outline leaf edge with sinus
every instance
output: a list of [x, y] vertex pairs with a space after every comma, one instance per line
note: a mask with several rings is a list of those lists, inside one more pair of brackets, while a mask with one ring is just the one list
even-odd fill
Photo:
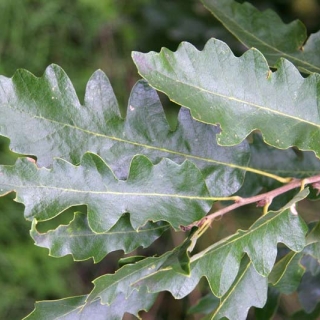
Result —
[[302, 77], [298, 70], [288, 60], [280, 59], [277, 71], [271, 72], [263, 55], [256, 49], [247, 50], [241, 57], [235, 57], [229, 47], [221, 41], [214, 39], [210, 39], [202, 51], [198, 51], [194, 46], [186, 42], [181, 43], [175, 53], [163, 47], [160, 53], [152, 52], [147, 53], [133, 52], [132, 56], [140, 75], [146, 79], [152, 87], [165, 93], [173, 101], [190, 109], [193, 118], [202, 122], [213, 124], [219, 123], [222, 131], [217, 137], [218, 144], [225, 146], [231, 146], [240, 143], [254, 130], [260, 130], [266, 143], [280, 149], [286, 149], [293, 146], [305, 151], [312, 151], [320, 158], [320, 149], [319, 145], [320, 135], [319, 100], [320, 92], [320, 74], [313, 74], [306, 78]]
[[39, 168], [33, 163], [24, 158], [19, 158], [14, 166], [0, 166], [0, 196], [15, 191], [16, 195], [16, 201], [25, 204], [24, 216], [28, 220], [46, 221], [53, 218], [71, 206], [82, 205], [87, 205], [89, 226], [94, 232], [99, 233], [105, 232], [115, 225], [123, 214], [130, 213], [130, 220], [132, 227], [136, 230], [148, 221], [168, 221], [177, 231], [182, 226], [191, 224], [206, 215], [215, 199], [210, 197], [207, 187], [200, 171], [193, 163], [187, 160], [180, 165], [170, 160], [165, 158], [155, 165], [146, 157], [141, 155], [135, 156], [131, 163], [129, 175], [127, 180], [120, 180], [116, 178], [113, 172], [100, 156], [92, 153], [86, 153], [82, 158], [79, 167], [61, 159], [55, 159], [52, 169]]
[[92, 258], [95, 263], [99, 263], [108, 253], [118, 250], [123, 250], [125, 254], [131, 252], [139, 247], [146, 248], [162, 235], [170, 226], [163, 222], [154, 223], [148, 222], [137, 231], [132, 228], [129, 214], [120, 217], [119, 221], [109, 230], [103, 233], [96, 233], [92, 231], [88, 223], [88, 219], [86, 214], [81, 212], [75, 212], [73, 220], [67, 225], [61, 225], [55, 229], [42, 233], [39, 232], [36, 227], [37, 223], [36, 219], [33, 220], [30, 234], [37, 246], [49, 249], [49, 255], [53, 257], [60, 257], [71, 254], [74, 261], [82, 261]]
[[291, 206], [305, 198], [308, 194], [308, 189], [305, 189], [299, 193], [285, 206], [281, 210], [272, 212], [272, 211], [261, 217], [247, 230], [239, 230], [234, 234], [212, 245], [200, 252], [190, 257], [190, 276], [179, 274], [174, 270], [169, 268], [161, 270], [149, 275], [143, 279], [139, 283], [147, 286], [151, 292], [160, 292], [165, 290], [171, 292], [175, 298], [180, 299], [189, 294], [195, 287], [203, 276], [206, 278], [213, 294], [218, 297], [223, 297], [232, 285], [239, 271], [240, 265], [244, 255], [248, 256], [257, 273], [266, 278], [270, 273], [276, 260], [277, 252], [277, 244], [281, 242], [293, 251], [299, 252], [305, 248], [305, 235], [307, 232], [307, 227], [303, 220], [297, 215], [291, 212]]

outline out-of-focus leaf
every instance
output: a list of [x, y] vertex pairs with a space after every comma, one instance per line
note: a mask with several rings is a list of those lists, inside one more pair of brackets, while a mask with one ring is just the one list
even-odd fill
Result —
[[297, 289], [306, 270], [306, 266], [303, 262], [305, 258], [318, 252], [318, 248], [320, 239], [320, 223], [317, 223], [312, 229], [309, 233], [306, 238], [306, 247], [300, 252], [290, 252], [277, 262], [269, 276], [269, 282], [273, 284], [280, 292], [285, 294], [289, 294], [293, 292]]
[[319, 54], [320, 48], [320, 32], [312, 34], [307, 41], [307, 32], [306, 28], [301, 21], [296, 20], [288, 24], [283, 23], [279, 16], [271, 10], [267, 10], [263, 12], [259, 11], [249, 3], [246, 2], [241, 4], [231, 0], [226, 0], [222, 1], [216, 0], [201, 0], [207, 9], [237, 38], [248, 48], [255, 47], [263, 53], [271, 66], [276, 66], [277, 61], [280, 57], [284, 57], [292, 62], [304, 73], [320, 72], [320, 58]]
[[300, 253], [291, 252], [285, 256], [279, 261], [276, 264], [269, 276], [269, 281], [282, 293], [286, 294], [290, 294], [295, 291], [298, 287], [301, 281], [301, 279], [306, 269], [299, 263], [304, 253], [300, 252]]
[[179, 165], [165, 158], [158, 164], [154, 166], [146, 156], [136, 156], [131, 163], [129, 176], [126, 181], [118, 180], [104, 161], [98, 155], [87, 153], [82, 157], [81, 165], [75, 166], [61, 159], [56, 159], [51, 170], [44, 168], [40, 169], [34, 164], [25, 159], [19, 159], [14, 166], [0, 166], [0, 196], [12, 191], [17, 192], [17, 201], [25, 204], [25, 218], [30, 219], [36, 219], [40, 221], [51, 219], [66, 209], [74, 205], [88, 205], [88, 223], [93, 232], [102, 233], [108, 231], [120, 218], [124, 213], [129, 212], [131, 225], [136, 230], [148, 221], [167, 221], [176, 229], [189, 224], [202, 218], [209, 210], [213, 201], [209, 194], [201, 173], [192, 162], [187, 161]]
[[268, 320], [272, 319], [276, 312], [278, 308], [279, 303], [280, 293], [279, 291], [272, 287], [268, 287], [267, 301], [263, 308], [256, 308], [255, 311], [255, 319], [258, 320]]
[[199, 313], [204, 314], [208, 314], [218, 307], [220, 300], [220, 299], [216, 297], [211, 293], [208, 294], [200, 299], [197, 303], [188, 310], [188, 314], [194, 314]]
[[307, 311], [301, 310], [293, 314], [289, 319], [290, 320], [319, 320], [320, 314], [320, 304], [318, 304], [314, 311], [310, 313], [305, 312]]
[[65, 320], [80, 320], [84, 319], [105, 320], [122, 320], [125, 313], [130, 313], [137, 316], [139, 311], [144, 310], [148, 310], [153, 304], [156, 298], [156, 294], [147, 293], [143, 287], [140, 292], [134, 291], [128, 300], [123, 294], [119, 294], [110, 305], [102, 304], [100, 300], [96, 300], [90, 303], [86, 303], [87, 296], [86, 295], [58, 300], [37, 302], [34, 311], [22, 320], [54, 320], [58, 319]]
[[298, 294], [299, 300], [304, 310], [308, 313], [310, 313], [314, 311], [317, 305], [320, 301], [320, 274], [314, 276], [309, 272], [305, 272], [302, 278], [300, 285], [298, 289]]
[[212, 39], [207, 42], [202, 52], [188, 43], [182, 43], [175, 53], [167, 49], [162, 49], [160, 53], [151, 52], [145, 53], [133, 52], [133, 58], [139, 72], [152, 86], [168, 95], [171, 100], [190, 109], [193, 117], [199, 121], [211, 124], [220, 124], [222, 131], [217, 138], [220, 145], [235, 145], [243, 141], [248, 134], [257, 128], [261, 131], [264, 139], [267, 143], [281, 149], [285, 149], [294, 145], [300, 149], [314, 151], [319, 158], [320, 150], [318, 141], [320, 140], [319, 97], [320, 74], [313, 74], [304, 79], [292, 63], [282, 58], [277, 65], [277, 71], [272, 73], [263, 55], [257, 49], [250, 49], [240, 57], [235, 57], [228, 46], [219, 40]]
[[266, 304], [268, 286], [267, 282], [267, 278], [259, 274], [248, 259], [244, 259], [242, 263], [238, 275], [229, 291], [222, 297], [221, 297], [219, 306], [210, 314], [203, 318], [206, 320], [218, 320], [226, 316], [230, 320], [246, 320], [248, 311], [252, 306], [257, 307], [262, 307]]
[[74, 219], [67, 225], [63, 225], [54, 230], [51, 230], [45, 233], [39, 233], [36, 229], [36, 220], [32, 223], [31, 235], [37, 246], [48, 248], [50, 256], [57, 257], [61, 257], [71, 253], [74, 260], [85, 260], [92, 257], [95, 263], [99, 262], [110, 252], [118, 250], [122, 250], [126, 253], [133, 251], [140, 246], [147, 247], [157, 239], [163, 232], [169, 228], [168, 224], [162, 222], [154, 223], [149, 222], [137, 231], [133, 229], [130, 223], [130, 218], [128, 214], [124, 215], [110, 230], [103, 233], [95, 233], [89, 228], [87, 215], [78, 212], [74, 214]]
[[[318, 275], [320, 272], [320, 264], [319, 260], [315, 259], [313, 256], [308, 254], [309, 255], [306, 255], [302, 258], [301, 263], [309, 272], [310, 270], [311, 275], [314, 276]], [[319, 246], [319, 242], [318, 241], [317, 246]], [[307, 248], [306, 248], [307, 250], [309, 249]]]
[[77, 165], [84, 153], [89, 151], [100, 155], [108, 164], [119, 179], [126, 179], [133, 156], [137, 154], [144, 154], [154, 163], [159, 162], [161, 158], [167, 157], [181, 164], [186, 158], [197, 164], [206, 180], [212, 194], [219, 196], [226, 196], [237, 191], [242, 183], [245, 172], [244, 168], [249, 161], [249, 151], [246, 143], [232, 148], [222, 148], [217, 145], [216, 138], [219, 128], [194, 121], [186, 108], [180, 111], [177, 129], [172, 133], [167, 121], [157, 93], [144, 81], [138, 82], [131, 91], [126, 119], [121, 118], [116, 98], [108, 79], [102, 71], [95, 72], [87, 84], [84, 106], [80, 104], [69, 78], [59, 66], [52, 65], [47, 68], [43, 77], [37, 78], [25, 70], [18, 70], [13, 78], [0, 77], [0, 134], [10, 138], [10, 148], [17, 153], [35, 155], [39, 166], [51, 166], [54, 157], [60, 157]]
[[185, 276], [170, 268], [158, 270], [146, 276], [142, 283], [148, 286], [150, 292], [158, 292], [166, 290], [171, 292], [175, 298], [182, 298], [190, 293], [202, 277], [206, 277], [208, 281], [213, 294], [218, 297], [225, 295], [232, 285], [239, 271], [239, 266], [245, 252], [248, 255], [258, 273], [264, 277], [268, 276], [274, 264], [277, 253], [277, 242], [283, 243], [294, 251], [301, 251], [305, 245], [305, 234], [308, 228], [299, 216], [294, 214], [290, 211], [290, 207], [296, 202], [301, 200], [309, 194], [306, 189], [301, 192], [281, 210], [277, 212], [270, 212], [260, 218], [246, 231], [240, 230], [233, 235], [214, 244], [203, 251], [191, 257], [190, 268], [191, 272], [190, 276]]
[[[251, 135], [250, 150], [251, 155], [248, 167], [266, 172], [283, 177], [306, 178], [318, 174], [320, 171], [320, 162], [313, 152], [304, 152], [294, 148], [290, 148], [286, 150], [280, 150], [264, 143], [260, 134], [256, 133]], [[254, 195], [263, 190], [272, 190], [281, 185], [278, 181], [269, 178], [265, 176], [259, 175], [252, 172], [247, 172], [244, 183], [239, 192], [242, 196], [246, 197]]]

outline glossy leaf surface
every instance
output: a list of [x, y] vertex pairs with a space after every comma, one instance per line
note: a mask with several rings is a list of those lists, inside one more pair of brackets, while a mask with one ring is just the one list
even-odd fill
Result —
[[193, 45], [183, 42], [175, 52], [163, 48], [160, 53], [150, 52], [145, 54], [134, 52], [133, 57], [139, 72], [152, 86], [168, 95], [171, 100], [190, 109], [193, 117], [202, 122], [213, 124], [219, 123], [222, 131], [217, 138], [220, 145], [236, 145], [245, 139], [249, 133], [256, 129], [260, 130], [265, 141], [276, 148], [285, 149], [292, 146], [296, 146], [300, 149], [313, 151], [320, 157], [319, 139], [320, 141], [319, 92], [320, 74], [312, 74], [307, 78], [303, 78], [297, 69], [287, 60], [281, 59], [278, 64], [277, 72], [271, 72], [263, 55], [257, 49], [250, 49], [240, 57], [235, 57], [228, 46], [219, 40], [211, 39], [207, 43], [202, 51], [198, 51]]
[[132, 160], [128, 179], [124, 181], [116, 178], [111, 170], [103, 160], [95, 154], [88, 153], [83, 156], [80, 166], [75, 166], [61, 159], [56, 159], [51, 170], [44, 168], [40, 169], [34, 164], [25, 159], [19, 159], [14, 166], [0, 166], [0, 191], [2, 195], [13, 191], [17, 192], [17, 201], [25, 204], [25, 217], [30, 220], [35, 218], [39, 221], [51, 219], [69, 207], [76, 205], [88, 205], [88, 222], [91, 229], [95, 232], [102, 233], [113, 227], [124, 213], [129, 212], [131, 225], [136, 230], [150, 220], [155, 221], [167, 221], [176, 229], [200, 219], [209, 211], [213, 201], [209, 196], [207, 188], [200, 172], [195, 165], [187, 161], [179, 165], [167, 159], [162, 160], [159, 164], [153, 165], [145, 156], [137, 156]]

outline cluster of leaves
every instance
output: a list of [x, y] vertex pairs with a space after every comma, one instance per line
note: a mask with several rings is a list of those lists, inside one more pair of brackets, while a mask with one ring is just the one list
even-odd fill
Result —
[[[13, 166], [0, 166], [0, 196], [15, 191], [17, 200], [25, 205], [25, 219], [32, 221], [31, 234], [37, 246], [49, 248], [50, 255], [60, 257], [69, 254], [76, 260], [92, 259], [99, 263], [110, 251], [121, 250], [128, 254], [139, 247], [148, 247], [168, 229], [186, 232], [185, 241], [160, 256], [129, 256], [119, 261], [123, 265], [115, 274], [106, 274], [94, 280], [94, 288], [88, 295], [37, 303], [34, 311], [24, 319], [121, 319], [126, 312], [138, 316], [140, 311], [149, 310], [160, 292], [169, 291], [177, 300], [186, 296], [198, 285], [201, 278], [205, 277], [211, 291], [190, 312], [206, 313], [204, 319], [245, 319], [250, 308], [255, 306], [257, 318], [265, 319], [272, 316], [277, 308], [279, 295], [304, 290], [302, 276], [317, 277], [319, 273], [319, 257], [320, 225], [316, 222], [308, 226], [297, 213], [295, 204], [308, 196], [316, 199], [319, 186], [320, 151], [319, 88], [319, 33], [311, 36], [307, 41], [304, 27], [299, 21], [286, 25], [271, 11], [260, 12], [247, 3], [239, 4], [234, 1], [203, 0], [204, 5], [246, 46], [253, 47], [240, 57], [235, 57], [227, 45], [216, 39], [209, 40], [203, 50], [199, 51], [189, 43], [182, 43], [175, 53], [163, 48], [160, 53], [133, 53], [133, 59], [143, 80], [138, 81], [132, 90], [125, 120], [121, 117], [116, 98], [107, 77], [100, 71], [95, 72], [87, 84], [84, 105], [80, 104], [69, 78], [59, 66], [51, 65], [40, 79], [24, 70], [17, 71], [13, 78], [0, 77], [0, 134], [9, 138], [11, 151], [36, 158], [21, 157]], [[230, 208], [254, 201], [262, 188], [273, 190], [259, 198], [259, 204], [265, 207], [264, 213], [246, 230], [240, 230], [200, 251], [195, 250], [196, 243], [216, 216], [228, 212], [228, 208], [208, 215], [213, 204], [218, 201], [236, 200]], [[69, 208], [77, 205], [86, 205], [88, 214], [76, 213], [70, 223], [44, 233], [38, 232], [37, 225], [54, 218]], [[176, 129], [171, 131], [155, 89], [163, 92], [181, 106]], [[306, 310], [292, 316], [297, 318], [305, 312], [316, 319], [319, 312], [316, 299], [311, 303], [300, 300]], [[283, 195], [273, 210], [268, 210], [270, 203], [277, 195]], [[288, 247], [277, 261], [278, 243]], [[261, 134], [254, 133], [251, 144], [247, 138], [257, 128]], [[296, 194], [283, 193], [294, 189]], [[300, 193], [295, 189], [301, 184]]]

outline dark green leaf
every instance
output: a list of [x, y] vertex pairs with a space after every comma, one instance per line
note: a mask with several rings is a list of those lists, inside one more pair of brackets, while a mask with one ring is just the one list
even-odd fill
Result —
[[167, 221], [176, 229], [189, 224], [202, 218], [209, 210], [214, 199], [210, 197], [203, 179], [201, 173], [193, 163], [186, 161], [180, 165], [164, 158], [159, 164], [153, 165], [145, 156], [137, 156], [132, 160], [129, 175], [126, 181], [118, 180], [108, 166], [99, 156], [87, 152], [82, 158], [80, 166], [74, 166], [64, 160], [56, 159], [51, 170], [44, 168], [40, 169], [34, 164], [25, 159], [19, 159], [14, 166], [0, 166], [0, 194], [4, 195], [12, 190], [17, 192], [17, 201], [25, 204], [25, 217], [30, 220], [35, 218], [39, 221], [51, 219], [66, 209], [74, 205], [88, 205], [88, 223], [93, 232], [102, 233], [108, 231], [120, 218], [126, 212], [130, 212], [130, 222], [135, 230], [142, 226], [148, 221]]
[[289, 24], [285, 24], [276, 13], [271, 10], [267, 10], [263, 12], [259, 11], [249, 3], [246, 2], [242, 4], [232, 0], [226, 0], [222, 1], [216, 0], [201, 0], [204, 4], [219, 21], [237, 38], [248, 48], [254, 47], [260, 50], [266, 57], [271, 66], [276, 66], [276, 62], [280, 57], [284, 57], [292, 62], [304, 73], [320, 72], [320, 59], [319, 55], [320, 47], [320, 32], [312, 34], [307, 41], [307, 32], [306, 28], [301, 21], [295, 20]]
[[259, 274], [248, 259], [244, 259], [238, 274], [230, 290], [220, 299], [220, 303], [217, 309], [215, 310], [209, 315], [204, 318], [206, 320], [218, 320], [226, 316], [230, 320], [246, 320], [249, 308], [253, 306], [262, 308], [266, 304], [268, 286], [267, 283], [267, 279]]
[[298, 294], [299, 300], [304, 310], [308, 313], [310, 313], [314, 311], [317, 305], [320, 301], [320, 294], [319, 290], [320, 284], [320, 274], [315, 275], [317, 276], [312, 276], [311, 272], [305, 272], [305, 273], [302, 278], [301, 283], [298, 289]]
[[207, 43], [203, 51], [199, 51], [188, 43], [182, 43], [175, 53], [163, 48], [160, 53], [150, 52], [145, 54], [134, 52], [133, 57], [140, 73], [152, 86], [168, 95], [171, 100], [190, 109], [193, 117], [199, 121], [211, 124], [220, 124], [222, 130], [218, 138], [218, 143], [225, 146], [238, 144], [251, 132], [257, 128], [261, 131], [264, 139], [267, 143], [281, 149], [285, 149], [294, 145], [300, 149], [314, 151], [319, 158], [320, 154], [319, 142], [320, 138], [319, 103], [320, 74], [312, 74], [307, 78], [303, 78], [297, 69], [287, 60], [281, 58], [276, 72], [271, 72], [263, 55], [257, 49], [250, 49], [240, 57], [235, 57], [228, 46], [224, 43], [211, 38]]
[[282, 293], [286, 294], [290, 294], [294, 292], [298, 287], [301, 281], [303, 275], [306, 269], [299, 263], [304, 253], [300, 252], [300, 253], [291, 252], [277, 262], [270, 275], [269, 276], [269, 281]]
[[308, 313], [303, 310], [301, 310], [293, 314], [289, 319], [290, 320], [319, 320], [320, 314], [320, 304], [318, 304], [316, 308], [313, 312], [309, 313]]
[[278, 308], [280, 295], [279, 291], [272, 287], [268, 287], [267, 301], [263, 308], [256, 308], [255, 311], [255, 320], [272, 320]]
[[222, 148], [217, 145], [216, 138], [219, 128], [194, 121], [186, 108], [180, 111], [177, 128], [173, 133], [170, 129], [160, 101], [155, 91], [143, 81], [138, 82], [131, 92], [126, 120], [121, 118], [117, 102], [108, 79], [102, 71], [97, 71], [89, 80], [86, 91], [84, 106], [80, 104], [69, 78], [59, 66], [50, 65], [42, 78], [37, 78], [25, 70], [18, 70], [12, 79], [0, 77], [0, 134], [11, 138], [10, 148], [17, 153], [35, 155], [39, 166], [50, 166], [54, 157], [59, 157], [78, 165], [83, 154], [89, 151], [100, 155], [108, 164], [119, 179], [126, 179], [133, 156], [137, 154], [144, 154], [154, 163], [159, 162], [161, 158], [167, 157], [181, 164], [186, 159], [193, 161], [200, 168], [212, 195], [225, 196], [237, 191], [242, 183], [249, 156], [247, 143], [231, 148]]
[[[286, 150], [279, 150], [264, 143], [260, 134], [254, 133], [250, 138], [250, 149], [251, 157], [248, 167], [261, 171], [286, 178], [287, 177], [304, 178], [316, 175], [320, 172], [320, 162], [313, 152], [305, 152], [301, 151], [296, 148], [290, 148]], [[240, 190], [241, 194], [246, 197], [257, 194], [263, 190], [272, 190], [281, 185], [278, 181], [269, 178], [265, 176], [259, 175], [252, 172], [247, 172], [245, 179], [244, 184]]]
[[84, 260], [92, 257], [95, 263], [99, 262], [110, 252], [118, 250], [122, 250], [126, 253], [130, 252], [138, 248], [139, 246], [146, 247], [155, 241], [169, 226], [163, 222], [155, 223], [148, 222], [145, 226], [140, 228], [138, 232], [133, 229], [130, 223], [130, 218], [127, 214], [120, 218], [118, 222], [109, 231], [102, 233], [95, 233], [89, 228], [87, 215], [80, 213], [76, 213], [73, 220], [67, 225], [63, 225], [54, 230], [49, 231], [45, 233], [39, 233], [36, 229], [36, 220], [32, 223], [31, 235], [37, 246], [48, 248], [51, 256], [56, 257], [61, 257], [71, 253], [74, 260]]
[[197, 303], [188, 310], [188, 314], [194, 314], [199, 313], [204, 314], [208, 314], [218, 307], [220, 300], [220, 299], [216, 297], [211, 293], [208, 294], [200, 299]]

